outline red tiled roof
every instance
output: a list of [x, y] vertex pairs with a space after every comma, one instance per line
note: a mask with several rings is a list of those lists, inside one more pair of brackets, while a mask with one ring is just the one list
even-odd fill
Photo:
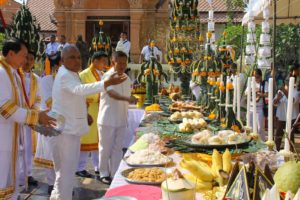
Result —
[[[226, 12], [215, 12], [214, 15], [214, 22], [217, 23], [227, 23], [228, 21], [227, 15], [228, 16]], [[234, 19], [233, 22], [242, 22], [242, 21], [244, 14], [243, 12], [235, 12], [233, 18]], [[207, 23], [208, 21], [208, 13], [202, 12], [200, 14], [200, 22], [203, 23]]]
[[33, 16], [35, 16], [37, 20], [41, 27], [41, 31], [56, 31], [57, 28], [56, 27], [50, 20], [50, 15], [53, 15], [55, 7], [54, 6], [54, 1], [52, 0], [27, 0], [27, 5], [29, 8]]
[[[212, 2], [212, 7], [215, 12], [226, 12], [228, 11], [226, 3], [226, 0], [211, 0]], [[211, 10], [211, 8], [208, 2], [206, 1], [208, 0], [200, 0], [198, 4], [198, 11], [201, 12], [206, 12], [210, 10]], [[238, 9], [236, 8], [231, 11], [243, 11], [243, 9]]]

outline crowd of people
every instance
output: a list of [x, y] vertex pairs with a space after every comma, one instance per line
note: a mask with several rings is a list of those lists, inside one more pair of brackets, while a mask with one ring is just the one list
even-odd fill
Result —
[[[82, 64], [80, 52], [76, 46], [65, 42], [65, 37], [61, 37], [59, 44], [54, 41], [54, 37], [50, 37], [52, 41], [46, 47], [47, 56], [52, 59], [55, 74], [40, 77], [32, 72], [35, 55], [25, 43], [18, 39], [10, 39], [4, 42], [0, 64], [1, 89], [0, 100], [0, 123], [2, 135], [0, 151], [1, 158], [0, 167], [0, 199], [17, 199], [20, 185], [35, 185], [39, 184], [32, 176], [32, 167], [33, 163], [44, 168], [48, 183], [48, 191], [52, 200], [59, 199], [65, 200], [72, 199], [72, 193], [75, 174], [79, 176], [90, 177], [90, 173], [86, 171], [87, 158], [91, 155], [95, 172], [99, 181], [109, 185], [122, 158], [125, 138], [129, 103], [136, 103], [136, 98], [131, 95], [131, 79], [124, 73], [127, 66], [128, 58], [127, 53], [122, 51], [115, 51], [112, 56], [111, 69], [104, 73], [109, 57], [103, 52], [96, 52], [91, 58], [91, 65], [81, 72]], [[65, 117], [65, 128], [60, 135], [53, 137], [47, 137], [37, 132], [37, 145], [35, 150], [32, 142], [34, 129], [38, 124], [47, 127], [55, 127], [57, 120], [47, 115], [49, 110]], [[33, 151], [36, 151], [33, 158]]]

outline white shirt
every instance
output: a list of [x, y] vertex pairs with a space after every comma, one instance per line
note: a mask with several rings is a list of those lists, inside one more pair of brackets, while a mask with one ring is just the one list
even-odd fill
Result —
[[[257, 102], [256, 103], [256, 107], [263, 107], [263, 98], [259, 98], [261, 99]], [[268, 82], [266, 81], [263, 83], [265, 84], [264, 89], [264, 93], [268, 93]], [[256, 91], [261, 91], [262, 89], [262, 87], [260, 83], [256, 83]], [[251, 104], [250, 110], [253, 111], [252, 106], [253, 108], [252, 100], [251, 101], [250, 106]], [[245, 91], [245, 94], [248, 94], [248, 86]], [[252, 95], [251, 94], [251, 99], [252, 99]], [[252, 88], [250, 88], [251, 90], [252, 92]]]
[[[114, 127], [123, 127], [127, 126], [128, 110], [128, 104], [130, 104], [126, 101], [122, 101], [116, 100], [110, 97], [107, 92], [102, 92], [101, 94], [99, 106], [98, 118], [97, 123], [100, 125]], [[128, 75], [126, 80], [120, 84], [112, 86], [107, 87], [107, 91], [113, 90], [119, 94], [123, 96], [131, 97], [131, 81]], [[114, 69], [113, 68], [106, 72], [103, 76], [103, 80], [107, 79], [114, 73]]]
[[69, 43], [61, 44], [61, 42], [58, 46], [57, 51], [61, 51], [60, 52], [64, 49], [63, 48], [70, 45]]
[[[145, 55], [144, 56], [144, 58], [147, 62], [148, 61], [150, 60], [151, 52], [151, 47], [150, 49], [149, 45], [145, 45], [147, 46], [144, 46], [141, 52], [141, 54]], [[157, 58], [157, 54], [158, 55], [160, 54], [158, 48], [156, 47], [154, 47], [153, 52], [155, 57]]]
[[118, 41], [116, 49], [116, 51], [124, 51], [122, 52], [126, 53], [127, 56], [129, 56], [129, 54], [131, 46], [131, 42], [127, 40], [123, 41], [124, 40], [119, 40], [121, 41]]
[[[281, 121], [286, 121], [287, 107], [288, 102], [288, 98], [284, 95], [280, 100], [277, 107], [276, 113], [276, 117]], [[294, 94], [293, 96], [294, 100], [292, 112], [292, 119], [296, 119], [299, 113], [300, 94], [299, 90], [298, 92], [296, 87], [295, 86], [294, 90]], [[277, 97], [278, 95], [278, 92], [275, 96], [274, 101]]]
[[[46, 54], [50, 56], [52, 53], [56, 53], [58, 49], [59, 45], [59, 43], [55, 42], [51, 43], [51, 42], [47, 44], [46, 50]], [[54, 59], [57, 57], [55, 56], [51, 57]]]

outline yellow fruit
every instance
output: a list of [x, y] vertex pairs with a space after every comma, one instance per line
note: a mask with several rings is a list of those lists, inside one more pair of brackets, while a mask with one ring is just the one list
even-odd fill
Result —
[[188, 160], [190, 161], [182, 160], [180, 164], [180, 166], [188, 170], [195, 176], [200, 179], [204, 181], [211, 182], [214, 178], [211, 168], [205, 163], [200, 161]]
[[212, 190], [213, 186], [212, 182], [206, 182], [196, 178], [196, 177], [190, 174], [184, 174], [184, 178], [190, 182], [190, 183], [194, 185], [197, 192], [199, 192], [207, 190]]
[[215, 177], [218, 177], [219, 175], [219, 170], [222, 170], [223, 166], [222, 168], [222, 155], [215, 149], [213, 150], [212, 159], [212, 170], [214, 174]]
[[226, 150], [223, 154], [222, 158], [223, 162], [223, 170], [229, 174], [230, 174], [232, 167], [232, 159], [231, 154], [227, 148]]

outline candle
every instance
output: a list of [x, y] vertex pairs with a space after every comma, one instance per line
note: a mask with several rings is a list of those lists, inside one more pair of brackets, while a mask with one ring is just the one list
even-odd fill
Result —
[[229, 99], [229, 89], [227, 87], [228, 83], [230, 83], [230, 79], [228, 75], [227, 77], [226, 84], [226, 90], [225, 103], [225, 107], [226, 113], [228, 111]]
[[[291, 128], [292, 118], [293, 100], [293, 95], [295, 79], [294, 77], [291, 77], [289, 80], [288, 101], [287, 110], [286, 127], [286, 131], [290, 140], [291, 137]], [[290, 151], [290, 146], [289, 142], [287, 138], [285, 138], [285, 141], [284, 150], [289, 151]]]
[[247, 92], [247, 119], [246, 126], [249, 127], [250, 127], [250, 109], [251, 93], [251, 77], [248, 77], [247, 88], [248, 89]]
[[234, 76], [233, 83], [234, 87], [233, 102], [233, 110], [235, 114], [236, 112], [236, 106], [237, 98], [236, 100], [237, 96], [237, 76]]
[[269, 78], [268, 95], [268, 141], [273, 141], [273, 78]]
[[213, 10], [209, 10], [209, 20], [213, 20], [214, 15], [214, 11]]
[[236, 89], [237, 87], [237, 105], [236, 103], [237, 109], [237, 119], [240, 120], [241, 120], [240, 111], [241, 111], [240, 109], [241, 105], [240, 107], [241, 96], [240, 83], [241, 85], [240, 80], [240, 75], [238, 75], [237, 78], [236, 82], [237, 86]]
[[256, 84], [255, 77], [252, 77], [252, 86], [251, 84], [252, 92], [252, 99], [253, 115], [253, 133], [257, 133], [257, 116], [256, 101]]

